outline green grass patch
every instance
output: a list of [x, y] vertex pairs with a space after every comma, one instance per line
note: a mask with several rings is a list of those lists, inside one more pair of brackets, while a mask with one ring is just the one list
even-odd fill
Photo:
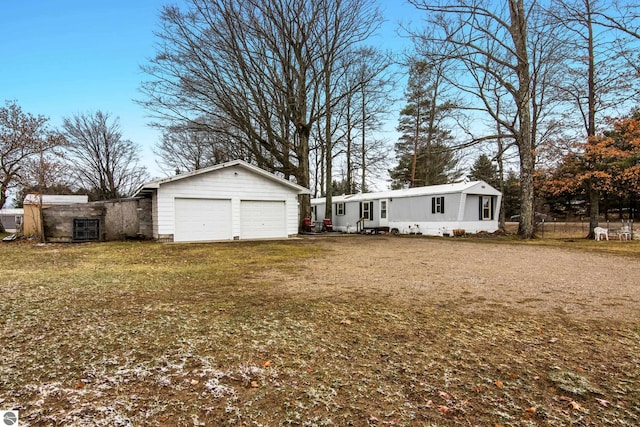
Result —
[[[286, 287], [286, 277], [295, 277], [310, 262], [321, 263], [326, 251], [341, 252], [340, 238], [318, 247], [312, 240], [185, 245], [135, 242], [37, 246], [25, 243], [0, 245], [2, 264], [0, 343], [3, 349], [0, 371], [0, 408], [19, 408], [21, 420], [32, 425], [298, 425], [408, 426], [449, 425], [638, 425], [640, 421], [640, 326], [636, 318], [628, 322], [588, 321], [505, 310], [466, 312], [456, 304], [431, 304], [427, 297], [408, 302], [366, 292], [367, 280], [361, 281], [362, 292], [318, 298], [311, 283], [292, 293]], [[604, 245], [583, 246], [581, 241], [573, 250], [600, 250]], [[543, 243], [501, 240], [499, 244], [535, 245]], [[571, 245], [561, 240], [550, 245]], [[639, 248], [633, 241], [626, 248]]]

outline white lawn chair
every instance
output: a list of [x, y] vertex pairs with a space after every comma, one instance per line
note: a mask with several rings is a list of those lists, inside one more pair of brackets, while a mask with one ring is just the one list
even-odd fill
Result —
[[623, 225], [620, 230], [618, 235], [620, 240], [630, 240], [631, 238], [631, 230], [629, 225]]
[[603, 240], [603, 236], [606, 240], [609, 240], [609, 237], [608, 228], [596, 227], [594, 229], [594, 237], [596, 241], [597, 241]]

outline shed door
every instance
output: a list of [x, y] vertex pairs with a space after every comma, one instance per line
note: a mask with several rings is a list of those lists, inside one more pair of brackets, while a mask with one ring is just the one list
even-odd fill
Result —
[[284, 201], [241, 201], [241, 213], [240, 217], [241, 225], [241, 239], [260, 238], [278, 238], [287, 237], [286, 218], [286, 206]]
[[225, 199], [205, 199], [175, 198], [175, 220], [174, 241], [178, 242], [193, 241], [229, 240], [232, 238], [231, 219], [231, 200]]

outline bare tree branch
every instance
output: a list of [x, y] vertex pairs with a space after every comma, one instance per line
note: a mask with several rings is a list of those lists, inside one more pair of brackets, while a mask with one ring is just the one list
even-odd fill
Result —
[[77, 114], [70, 118], [65, 118], [63, 122], [63, 130], [67, 143], [66, 150], [69, 156], [69, 168], [78, 181], [79, 185], [93, 192], [93, 197], [103, 201], [131, 195], [136, 188], [148, 177], [146, 169], [138, 164], [139, 158], [139, 146], [131, 141], [122, 138], [118, 119], [111, 120], [109, 114], [98, 111], [95, 113]]

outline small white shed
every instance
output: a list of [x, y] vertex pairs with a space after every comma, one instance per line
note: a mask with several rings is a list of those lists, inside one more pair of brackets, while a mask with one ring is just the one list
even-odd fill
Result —
[[211, 241], [270, 238], [285, 238], [297, 234], [299, 225], [298, 196], [302, 194], [309, 194], [309, 190], [241, 160], [229, 162], [155, 181], [143, 184], [135, 195], [139, 197], [151, 197], [153, 234], [157, 240], [180, 242]]

